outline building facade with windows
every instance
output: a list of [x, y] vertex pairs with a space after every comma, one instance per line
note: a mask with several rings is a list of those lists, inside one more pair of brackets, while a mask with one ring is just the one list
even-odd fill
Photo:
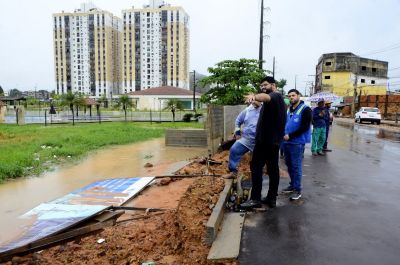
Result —
[[61, 13], [53, 14], [53, 26], [54, 60], [56, 86], [55, 90], [57, 94], [63, 94], [69, 91], [81, 93], [93, 97], [112, 97], [113, 94], [119, 94], [121, 86], [121, 49], [122, 23], [121, 19], [106, 11], [101, 10], [97, 8], [92, 4], [82, 4], [80, 8], [71, 13]]
[[123, 30], [122, 47], [122, 93], [127, 93], [146, 89], [154, 87], [171, 86], [189, 89], [189, 17], [182, 7], [171, 6], [159, 0], [150, 0], [149, 4], [140, 9], [133, 8], [122, 11]]
[[357, 79], [357, 95], [385, 95], [387, 90], [388, 74], [388, 62], [364, 58], [363, 58], [352, 53], [328, 53], [321, 56], [316, 67], [316, 76], [314, 93], [325, 91], [327, 92], [331, 92], [339, 96], [353, 96], [354, 92], [354, 84]]

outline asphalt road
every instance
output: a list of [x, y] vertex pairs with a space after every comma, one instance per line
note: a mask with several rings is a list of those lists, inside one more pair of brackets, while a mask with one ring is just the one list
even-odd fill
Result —
[[[400, 264], [400, 134], [392, 133], [362, 125], [334, 124], [331, 132], [329, 144], [333, 151], [324, 157], [313, 157], [308, 146], [305, 153], [303, 172], [303, 199], [297, 203], [289, 202], [287, 195], [278, 196], [278, 207], [264, 212], [255, 212], [247, 214], [242, 237], [239, 264], [270, 264], [275, 265], [294, 264], [298, 265], [307, 264], [381, 264]], [[289, 178], [281, 178], [280, 190], [289, 184]]]

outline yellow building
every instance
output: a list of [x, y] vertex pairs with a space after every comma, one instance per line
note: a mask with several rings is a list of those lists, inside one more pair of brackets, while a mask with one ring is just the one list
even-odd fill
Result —
[[112, 94], [119, 94], [121, 85], [121, 49], [122, 23], [121, 19], [106, 11], [98, 9], [94, 5], [90, 4], [82, 4], [81, 8], [69, 13], [65, 12], [53, 14], [53, 27], [54, 59], [56, 87], [56, 94], [63, 94], [69, 91], [80, 93], [94, 97], [112, 97]]
[[321, 56], [316, 67], [315, 93], [324, 91], [333, 93], [339, 96], [353, 96], [354, 92], [355, 82], [357, 87], [357, 95], [386, 95], [388, 78], [388, 62], [359, 57], [351, 53], [329, 53]]
[[149, 0], [149, 4], [141, 8], [133, 8], [122, 11], [123, 17], [122, 77], [123, 81], [122, 92], [126, 93], [156, 87], [167, 86], [171, 86], [189, 89], [189, 17], [183, 8], [166, 4], [161, 0]]

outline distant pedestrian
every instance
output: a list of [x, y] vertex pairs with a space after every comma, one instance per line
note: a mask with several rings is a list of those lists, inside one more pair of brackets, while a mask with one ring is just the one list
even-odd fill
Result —
[[325, 107], [327, 114], [326, 116], [325, 114], [326, 129], [326, 133], [325, 142], [323, 146], [323, 152], [330, 152], [333, 150], [329, 149], [328, 148], [328, 140], [329, 132], [331, 125], [331, 119], [330, 115], [331, 115], [330, 111], [331, 103], [330, 101], [326, 101], [325, 103]]
[[323, 150], [323, 146], [325, 142], [326, 132], [326, 110], [324, 106], [324, 101], [322, 100], [318, 102], [318, 106], [313, 109], [312, 114], [313, 129], [312, 138], [312, 144], [311, 149], [313, 157], [314, 156], [321, 155], [326, 155], [321, 151]]
[[283, 144], [283, 148], [285, 157], [285, 161], [288, 168], [288, 172], [290, 177], [290, 185], [282, 191], [285, 193], [292, 193], [290, 200], [297, 200], [301, 198], [302, 184], [301, 186], [302, 176], [302, 165], [304, 149], [306, 143], [310, 143], [311, 137], [311, 129], [312, 111], [304, 102], [300, 100], [300, 92], [294, 88], [288, 91], [288, 96], [290, 100], [290, 107], [287, 112], [287, 117], [285, 129], [285, 134]]
[[228, 169], [230, 173], [223, 176], [226, 178], [237, 178], [238, 172], [237, 167], [240, 161], [244, 154], [248, 152], [253, 152], [255, 144], [256, 129], [261, 107], [261, 102], [254, 101], [237, 116], [235, 123], [235, 128], [234, 137], [236, 141], [230, 149], [229, 158]]
[[284, 129], [286, 121], [286, 107], [282, 96], [277, 90], [274, 77], [266, 76], [261, 82], [261, 90], [265, 89], [265, 93], [261, 93], [247, 96], [247, 101], [251, 102], [255, 100], [263, 102], [263, 104], [257, 126], [256, 135], [256, 141], [250, 166], [252, 178], [252, 187], [250, 200], [240, 205], [242, 209], [249, 209], [261, 207], [261, 196], [263, 177], [263, 168], [266, 163], [269, 180], [269, 188], [267, 196], [262, 202], [266, 204], [271, 208], [276, 207], [276, 199], [279, 183], [279, 148], [284, 135]]

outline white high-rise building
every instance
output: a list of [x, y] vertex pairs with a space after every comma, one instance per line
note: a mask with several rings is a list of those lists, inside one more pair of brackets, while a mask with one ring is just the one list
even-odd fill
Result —
[[133, 9], [123, 10], [123, 37], [122, 41], [123, 45], [122, 54], [122, 93], [128, 93], [134, 91], [155, 87], [166, 86], [172, 86], [189, 89], [189, 17], [182, 7], [169, 6], [160, 0], [150, 0], [149, 4], [140, 9]]
[[63, 94], [69, 91], [75, 92], [94, 97], [100, 97], [104, 96], [109, 97], [120, 92], [121, 82], [121, 43], [122, 26], [121, 19], [106, 11], [101, 10], [90, 4], [82, 4], [80, 8], [71, 13], [61, 13], [53, 14], [54, 26], [53, 30], [55, 65], [56, 93]]

